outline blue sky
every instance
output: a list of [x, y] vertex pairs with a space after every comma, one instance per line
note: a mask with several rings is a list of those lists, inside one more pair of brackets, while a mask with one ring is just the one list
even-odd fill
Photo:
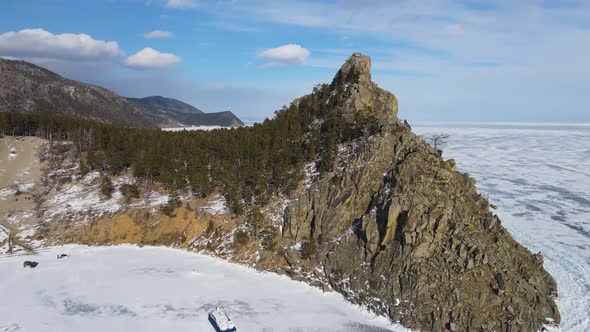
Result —
[[329, 82], [345, 59], [357, 50], [373, 58], [373, 79], [382, 87], [397, 95], [400, 106], [400, 117], [413, 121], [493, 121], [590, 122], [590, 6], [588, 1], [552, 1], [530, 0], [515, 1], [445, 0], [300, 1], [110, 0], [3, 0], [0, 4], [0, 56], [27, 60], [55, 71], [67, 77], [101, 85], [125, 96], [139, 97], [157, 95], [177, 98], [209, 112], [231, 110], [245, 120], [261, 120], [293, 99], [309, 92], [318, 83]]

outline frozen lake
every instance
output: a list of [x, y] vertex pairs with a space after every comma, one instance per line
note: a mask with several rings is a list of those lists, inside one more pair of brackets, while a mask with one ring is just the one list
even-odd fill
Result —
[[490, 201], [499, 207], [496, 212], [513, 237], [534, 252], [542, 252], [545, 258], [545, 268], [557, 279], [559, 295], [558, 304], [562, 319], [561, 327], [563, 331], [590, 332], [590, 124], [487, 123], [413, 125], [414, 131], [419, 134], [445, 133], [450, 135], [448, 144], [442, 157], [455, 159], [459, 170], [470, 173], [477, 181], [479, 191], [489, 196]]
[[[323, 293], [318, 289], [276, 274], [263, 273], [215, 258], [174, 249], [153, 247], [140, 248], [129, 246], [95, 247], [71, 246], [52, 248], [36, 256], [0, 257], [0, 291], [2, 302], [0, 306], [0, 331], [61, 331], [214, 331], [207, 318], [208, 311], [222, 305], [240, 331], [403, 331], [393, 326], [383, 317], [377, 317], [348, 303], [338, 293]], [[29, 259], [40, 263], [36, 269], [22, 269], [22, 261]], [[72, 257], [56, 260], [57, 253], [69, 253]]]
[[[0, 326], [0, 332], [15, 331], [213, 331], [207, 319], [207, 311], [218, 305], [224, 306], [240, 331], [402, 331], [401, 327], [389, 325], [385, 318], [374, 316], [344, 301], [339, 294], [323, 293], [318, 289], [272, 274], [261, 273], [214, 258], [173, 249], [127, 246], [102, 248], [70, 246], [52, 249], [37, 256], [0, 258]], [[489, 196], [504, 224], [515, 238], [534, 252], [542, 252], [545, 258], [545, 267], [557, 279], [563, 331], [590, 331], [590, 125], [570, 124], [422, 124], [413, 128], [418, 134], [447, 133], [450, 137], [443, 157], [456, 159], [459, 170], [468, 172], [477, 179], [480, 192]], [[22, 269], [22, 262], [25, 258], [41, 262], [37, 270]], [[55, 254], [68, 251], [73, 257], [56, 261]]]

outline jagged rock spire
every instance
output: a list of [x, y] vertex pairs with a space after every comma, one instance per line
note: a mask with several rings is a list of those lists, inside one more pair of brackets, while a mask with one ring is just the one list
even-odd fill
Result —
[[342, 73], [342, 77], [347, 81], [353, 80], [354, 81], [359, 81], [364, 80], [371, 81], [371, 57], [364, 55], [363, 56], [360, 52], [356, 52], [348, 58], [340, 70]]
[[360, 52], [357, 52], [348, 58], [339, 71], [334, 80], [340, 79], [345, 83], [350, 83], [362, 81], [366, 81], [371, 82], [371, 57], [362, 55]]
[[342, 91], [340, 105], [342, 114], [346, 122], [351, 124], [355, 124], [359, 118], [372, 118], [379, 128], [391, 127], [397, 123], [397, 114], [398, 108], [397, 101], [394, 95], [378, 87], [371, 79], [371, 58], [360, 53], [356, 52], [349, 57], [335, 76], [331, 86], [338, 91]]

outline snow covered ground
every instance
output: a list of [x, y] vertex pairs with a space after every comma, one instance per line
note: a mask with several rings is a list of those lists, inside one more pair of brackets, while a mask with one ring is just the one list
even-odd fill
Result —
[[190, 131], [201, 130], [208, 131], [218, 129], [228, 129], [233, 127], [227, 127], [215, 125], [204, 125], [202, 126], [194, 126], [180, 127], [162, 128], [163, 131], [170, 131], [174, 132], [179, 131]]
[[[34, 256], [0, 257], [0, 331], [209, 331], [213, 331], [206, 314], [217, 306], [223, 306], [240, 331], [406, 331], [400, 327], [390, 325], [386, 318], [374, 316], [344, 301], [341, 295], [334, 293], [323, 293], [318, 289], [282, 276], [260, 272], [216, 258], [174, 249], [154, 247], [125, 246], [97, 247], [69, 246], [52, 248]], [[39, 261], [39, 265], [36, 269], [22, 268], [23, 260]], [[55, 255], [66, 252], [72, 256], [58, 260]]]
[[489, 196], [490, 202], [498, 206], [497, 213], [505, 226], [515, 238], [534, 252], [542, 252], [545, 258], [545, 268], [557, 279], [559, 294], [559, 307], [562, 318], [562, 331], [590, 331], [590, 124], [558, 124], [478, 123], [460, 124], [444, 123], [413, 126], [414, 131], [425, 136], [437, 133], [450, 134], [449, 142], [442, 157], [455, 159], [459, 170], [470, 173], [477, 181], [479, 191]]

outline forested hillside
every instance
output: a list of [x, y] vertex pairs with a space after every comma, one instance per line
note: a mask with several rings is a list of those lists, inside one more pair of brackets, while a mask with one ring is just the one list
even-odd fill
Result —
[[[74, 143], [76, 155], [80, 158], [80, 171], [85, 172], [92, 170], [115, 174], [131, 168], [135, 177], [148, 181], [160, 181], [171, 189], [188, 189], [196, 194], [205, 196], [216, 187], [220, 187], [233, 212], [241, 213], [244, 207], [254, 204], [263, 206], [272, 195], [292, 191], [302, 177], [303, 164], [316, 161], [319, 172], [325, 172], [331, 169], [337, 144], [357, 138], [377, 129], [370, 115], [356, 119], [356, 125], [347, 125], [337, 106], [342, 100], [344, 80], [336, 79], [331, 85], [318, 85], [311, 94], [299, 99], [289, 107], [277, 111], [274, 118], [249, 127], [216, 130], [212, 131], [168, 132], [152, 129], [129, 128], [86, 120], [74, 117], [43, 114], [0, 113], [0, 132], [6, 135], [31, 135], [53, 140], [66, 140]], [[348, 80], [354, 80], [354, 75], [349, 75]]]
[[191, 105], [185, 103], [175, 99], [156, 96], [141, 98], [125, 98], [130, 102], [147, 114], [151, 114], [157, 117], [165, 117], [173, 120], [179, 123], [196, 126], [212, 126], [235, 127], [243, 126], [244, 124], [239, 118], [230, 111], [221, 112], [205, 113]]

